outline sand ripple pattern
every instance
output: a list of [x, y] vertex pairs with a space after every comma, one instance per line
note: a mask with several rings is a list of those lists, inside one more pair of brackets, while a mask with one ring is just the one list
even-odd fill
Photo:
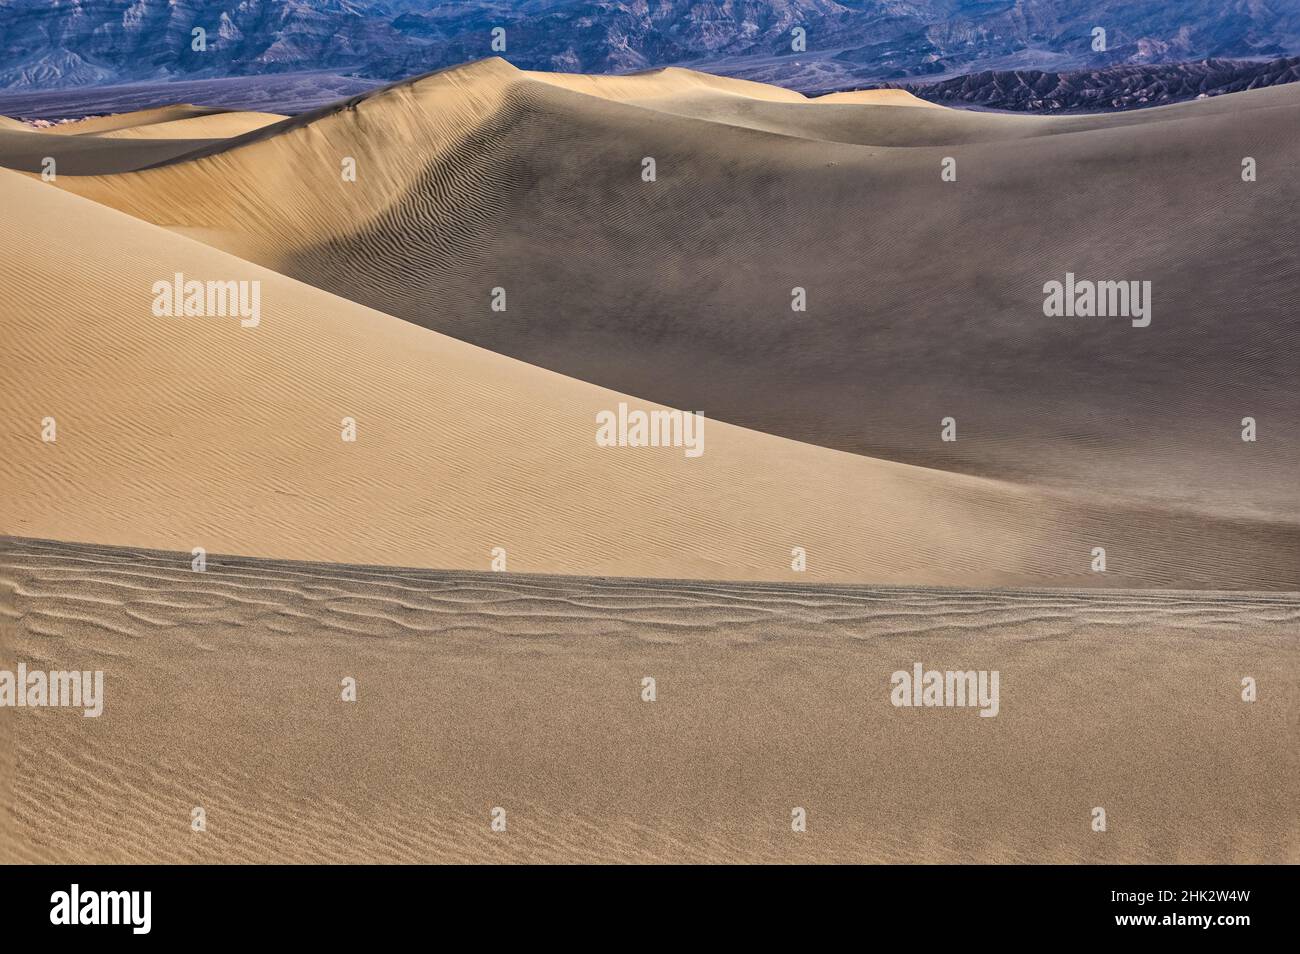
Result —
[[[1300, 593], [991, 590], [610, 579], [421, 570], [209, 556], [206, 573], [192, 572], [188, 554], [3, 537], [0, 543], [0, 666], [104, 669], [107, 701], [100, 720], [65, 710], [0, 710], [4, 795], [0, 859], [28, 862], [391, 862], [1300, 861], [1296, 743], [1300, 735]], [[967, 709], [901, 710], [887, 704], [889, 673], [917, 661], [936, 668], [997, 668], [1002, 674], [1001, 714], [988, 720]], [[1088, 832], [1089, 811], [1100, 803], [1113, 819], [1105, 839]], [[1259, 680], [1260, 700], [1246, 705], [1237, 697], [1243, 673]], [[792, 806], [807, 808], [810, 830], [796, 836], [788, 826]], [[341, 677], [357, 679], [358, 702], [339, 700]], [[640, 701], [642, 676], [657, 678], [657, 702]], [[490, 831], [489, 811], [506, 807], [507, 832]], [[207, 832], [189, 830], [194, 806], [207, 812]]]
[[35, 607], [25, 617], [39, 631], [51, 631], [41, 620], [67, 618], [120, 635], [138, 636], [140, 627], [171, 629], [203, 620], [234, 626], [256, 624], [285, 629], [307, 625], [357, 636], [399, 638], [483, 631], [542, 641], [570, 639], [576, 635], [623, 636], [670, 642], [707, 635], [742, 642], [759, 640], [771, 622], [790, 622], [825, 636], [867, 639], [950, 631], [998, 631], [1033, 639], [1060, 638], [1088, 627], [1141, 627], [1158, 623], [1207, 635], [1219, 629], [1235, 634], [1257, 622], [1282, 627], [1300, 625], [1300, 595], [1285, 593], [1167, 591], [989, 590], [928, 587], [879, 587], [572, 577], [340, 565], [209, 555], [205, 574], [192, 572], [189, 555], [125, 548], [5, 538], [1, 579], [14, 595], [37, 604], [58, 604], [59, 612]]

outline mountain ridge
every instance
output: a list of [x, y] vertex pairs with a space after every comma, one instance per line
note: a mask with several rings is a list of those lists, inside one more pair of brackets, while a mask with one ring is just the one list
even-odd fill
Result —
[[[69, 0], [56, 6], [36, 0], [0, 0], [0, 89], [39, 89], [285, 73], [317, 68], [385, 82], [501, 52], [522, 70], [616, 73], [677, 64], [805, 90], [847, 88], [859, 84], [995, 70], [1039, 69], [1049, 71], [1215, 59], [1270, 59], [1300, 53], [1300, 4], [1199, 1], [1158, 8], [1101, 0], [1083, 9], [1051, 0], [996, 4], [967, 0], [784, 0], [711, 4], [672, 0], [654, 4], [535, 0], [516, 6], [481, 0], [440, 5], [436, 10], [413, 0], [280, 0]], [[1106, 31], [1105, 49], [1094, 49], [1097, 28]], [[204, 49], [196, 50], [193, 30], [204, 29]], [[795, 49], [795, 30], [801, 30], [805, 49]]]

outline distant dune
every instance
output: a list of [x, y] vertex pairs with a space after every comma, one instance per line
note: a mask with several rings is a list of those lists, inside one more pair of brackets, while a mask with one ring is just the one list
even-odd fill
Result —
[[237, 136], [263, 128], [285, 119], [283, 115], [267, 113], [231, 111], [147, 124], [136, 125], [98, 134], [106, 138], [173, 139], [222, 139]]
[[78, 121], [39, 126], [4, 119], [0, 124], [0, 162], [11, 168], [30, 172], [45, 171], [48, 158], [55, 159], [55, 174], [70, 175], [130, 171], [187, 154], [282, 120], [283, 116], [263, 113], [235, 112], [184, 105], [83, 119]]

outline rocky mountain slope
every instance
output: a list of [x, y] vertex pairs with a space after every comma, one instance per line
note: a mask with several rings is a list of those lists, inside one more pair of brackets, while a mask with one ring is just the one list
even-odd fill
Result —
[[[1299, 0], [1186, 0], [1181, 3], [1098, 0], [1084, 4], [1062, 0], [771, 0], [621, 2], [580, 0], [464, 0], [436, 4], [426, 0], [20, 0], [0, 0], [0, 88], [39, 88], [320, 70], [388, 80], [498, 54], [526, 69], [618, 72], [674, 63], [805, 89], [839, 88], [917, 76], [938, 78], [977, 71], [1098, 69], [1118, 64], [1153, 64], [1212, 58], [1265, 59], [1300, 53]], [[1106, 30], [1105, 50], [1094, 49], [1094, 30]], [[504, 30], [505, 49], [493, 49], [493, 30]], [[205, 49], [194, 49], [194, 29], [205, 30]], [[795, 29], [803, 29], [806, 49], [794, 50]]]
[[886, 88], [903, 88], [932, 102], [958, 106], [975, 106], [1004, 110], [1032, 111], [1088, 111], [1134, 109], [1300, 81], [1300, 56], [1263, 62], [1211, 60], [1190, 63], [1143, 66], [1121, 66], [1098, 70], [1050, 72], [1038, 70], [984, 71], [931, 84], [884, 84]]

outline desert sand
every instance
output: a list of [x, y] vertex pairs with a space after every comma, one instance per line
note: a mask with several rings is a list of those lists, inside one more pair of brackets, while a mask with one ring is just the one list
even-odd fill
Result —
[[[1240, 183], [1237, 153], [1249, 149], [1267, 171], [1291, 161], [1297, 138], [1275, 132], [1300, 107], [1290, 87], [1156, 110], [1147, 114], [1056, 119], [810, 102], [795, 93], [673, 69], [632, 77], [545, 77], [492, 60], [410, 81], [206, 146], [187, 158], [128, 175], [60, 176], [55, 184], [241, 258], [206, 260], [224, 274], [255, 263], [338, 297], [589, 383], [760, 431], [855, 454], [833, 466], [883, 471], [883, 460], [926, 468], [901, 472], [918, 486], [959, 474], [986, 478], [973, 508], [950, 494], [921, 492], [905, 526], [877, 514], [900, 509], [857, 479], [827, 527], [856, 512], [864, 524], [817, 568], [833, 580], [1099, 585], [1080, 557], [1097, 545], [1125, 555], [1105, 584], [1294, 588], [1300, 579], [1294, 416], [1296, 261], [1288, 252], [1284, 175]], [[1043, 317], [1041, 283], [1067, 273], [1152, 277], [1160, 313], [1146, 329], [1111, 319], [1072, 323]], [[763, 570], [757, 552], [788, 554], [801, 517], [735, 556], [676, 567], [610, 551], [622, 535], [604, 527], [589, 534], [608, 544], [600, 557], [526, 564], [533, 571], [779, 579], [786, 561]], [[310, 551], [272, 550], [225, 529], [221, 548], [254, 555], [472, 567], [494, 533], [475, 533], [471, 552], [460, 543], [407, 545], [330, 547], [310, 524]], [[105, 524], [86, 540], [172, 548], [193, 532], [146, 535], [131, 508], [119, 508], [134, 537]], [[208, 253], [129, 223], [155, 250], [136, 283], [172, 274], [173, 248]], [[103, 120], [111, 129], [222, 119], [181, 109]], [[220, 373], [255, 377], [226, 390], [265, 389], [269, 416], [276, 384], [238, 356]], [[779, 108], [796, 135], [774, 135], [743, 125], [753, 107]], [[1213, 165], [1230, 181], [1208, 202], [1183, 202]], [[712, 122], [670, 111], [702, 97], [735, 122]], [[822, 139], [826, 117], [861, 140], [905, 143], [872, 148]], [[400, 455], [427, 480], [437, 440]], [[950, 151], [973, 183], [939, 181], [940, 158]], [[68, 531], [38, 520], [8, 528], [24, 535], [57, 536]], [[783, 492], [817, 501], [827, 479], [795, 487], [791, 474]], [[174, 357], [180, 342], [154, 343], [174, 374], [192, 373]], [[1248, 445], [1239, 438], [1242, 417], [1255, 417], [1265, 438]], [[266, 484], [270, 471], [250, 460], [259, 475], [231, 475], [232, 487]], [[983, 532], [971, 536], [952, 514], [984, 512]], [[387, 368], [399, 391], [429, 376]], [[642, 156], [658, 156], [659, 181], [640, 180]], [[809, 312], [790, 312], [792, 286], [808, 291]], [[889, 535], [898, 538], [883, 560], [860, 559]], [[301, 354], [302, 375], [330, 376], [313, 355]], [[493, 287], [509, 292], [507, 313], [488, 307]], [[57, 214], [45, 226], [50, 247], [64, 242]], [[959, 440], [941, 441], [941, 420], [956, 418]], [[222, 330], [265, 357], [258, 337]], [[461, 517], [482, 508], [441, 494]], [[815, 452], [791, 448], [764, 455], [813, 459]], [[702, 549], [666, 533], [673, 553]], [[61, 251], [42, 253], [48, 270], [60, 271]], [[125, 219], [99, 218], [103, 232], [127, 227]], [[63, 509], [64, 526], [96, 523]], [[357, 182], [339, 174], [347, 158], [356, 161]], [[933, 503], [945, 526], [920, 519]], [[174, 139], [129, 144], [170, 148]]]
[[55, 173], [67, 175], [129, 171], [174, 158], [280, 121], [286, 117], [267, 113], [225, 111], [191, 106], [178, 106], [96, 117], [41, 127], [4, 118], [0, 125], [0, 164], [13, 169], [31, 172], [44, 171], [47, 157], [56, 160]]
[[[378, 313], [31, 179], [4, 172], [0, 179], [6, 205], [0, 285], [45, 291], [12, 295], [0, 356], [11, 370], [1, 406], [0, 471], [7, 488], [0, 528], [13, 535], [286, 558], [486, 570], [495, 547], [506, 549], [509, 569], [526, 572], [731, 579], [792, 580], [792, 548], [809, 553], [807, 580], [988, 585], [1185, 585], [1225, 588], [1288, 588], [1297, 577], [1294, 534], [1264, 521], [1200, 519], [1173, 511], [1094, 510], [1087, 502], [1010, 483], [879, 460], [708, 421], [704, 455], [692, 459], [680, 448], [612, 448], [596, 446], [597, 413], [641, 401], [506, 358]], [[259, 281], [264, 314], [255, 328], [237, 318], [154, 317], [150, 288], [177, 272], [204, 280]], [[1091, 549], [1108, 548], [1107, 573], [1092, 572]], [[357, 421], [358, 441], [342, 441], [345, 417]], [[45, 418], [56, 421], [57, 441], [41, 440]], [[1150, 523], [1161, 521], [1172, 539], [1150, 538]]]
[[104, 138], [174, 139], [224, 139], [241, 135], [270, 126], [287, 118], [283, 115], [248, 111], [228, 111], [134, 125], [95, 134]]
[[[1300, 158], [1300, 87], [1280, 87], [1136, 113], [1058, 118], [967, 113], [871, 92], [819, 97], [672, 68], [618, 78], [527, 73], [494, 59], [418, 78], [290, 118], [178, 106], [45, 128], [0, 123], [0, 484], [0, 663], [104, 669], [110, 697], [99, 720], [66, 711], [0, 710], [1, 861], [1300, 861], [1296, 745], [1300, 738], [1300, 452], [1292, 170]], [[1003, 672], [1003, 712], [911, 711], [889, 705], [889, 673], [913, 664]], [[1045, 317], [1042, 285], [1066, 275], [1152, 282], [1153, 321]], [[596, 417], [619, 406], [704, 413], [704, 450], [599, 447]], [[156, 315], [154, 285], [189, 280], [257, 283], [258, 317]], [[494, 805], [509, 809], [508, 833], [487, 826]], [[358, 702], [338, 701], [343, 677], [358, 678]], [[193, 806], [208, 809], [210, 831], [190, 832]], [[1088, 828], [1095, 805], [1112, 815], [1107, 833]], [[790, 832], [794, 806], [809, 809], [808, 832]], [[661, 686], [654, 704], [638, 697], [647, 674]], [[1259, 680], [1259, 700], [1241, 700], [1243, 677]], [[1257, 181], [1241, 181], [1242, 157], [1257, 160]], [[1240, 440], [1245, 416], [1258, 421], [1258, 441]], [[51, 154], [60, 172], [50, 183], [36, 175]]]
[[[16, 712], [12, 783], [13, 860], [120, 862], [646, 862], [1298, 862], [1300, 773], [1294, 744], [1300, 595], [913, 589], [606, 580], [217, 559], [193, 574], [188, 555], [8, 540], [0, 548], [0, 592], [6, 597], [4, 664], [59, 665], [72, 658], [105, 670], [105, 714], [93, 720], [67, 710]], [[974, 709], [914, 710], [888, 704], [890, 673], [914, 664], [1001, 670], [1000, 715], [982, 719]], [[1242, 703], [1240, 679], [1257, 677], [1260, 699]], [[1090, 830], [1092, 808], [1107, 809], [1107, 832]], [[206, 810], [207, 832], [190, 830], [193, 807]], [[506, 831], [490, 830], [492, 808], [506, 809]], [[793, 808], [807, 810], [807, 831], [791, 831]], [[643, 677], [656, 678], [656, 701], [641, 701]], [[342, 702], [340, 683], [356, 679], [356, 703]]]
[[[1289, 424], [1300, 412], [1294, 387], [1300, 266], [1290, 249], [1294, 218], [1288, 170], [1300, 162], [1300, 87], [1284, 86], [1137, 113], [1065, 117], [1004, 116], [947, 109], [818, 104], [786, 91], [740, 95], [754, 85], [667, 70], [641, 77], [545, 80], [497, 60], [391, 87], [200, 150], [198, 156], [134, 174], [61, 178], [59, 185], [371, 308], [563, 374], [740, 425], [854, 453], [1086, 494], [1100, 507], [1133, 504], [1295, 524], [1300, 447]], [[1074, 322], [1042, 315], [1042, 286], [1067, 274], [1151, 281], [1155, 316], [1147, 329], [1109, 318]], [[1242, 417], [1254, 417], [1269, 437], [1244, 448], [1238, 434]], [[941, 419], [958, 418], [959, 441], [939, 441]], [[494, 286], [510, 293], [507, 314], [487, 307]], [[1241, 181], [1242, 156], [1257, 160], [1258, 181]], [[807, 291], [807, 312], [791, 312], [794, 287]], [[945, 157], [958, 162], [955, 183], [939, 178]], [[344, 157], [357, 160], [356, 183], [339, 175]], [[656, 158], [657, 182], [640, 178], [646, 156]]]

